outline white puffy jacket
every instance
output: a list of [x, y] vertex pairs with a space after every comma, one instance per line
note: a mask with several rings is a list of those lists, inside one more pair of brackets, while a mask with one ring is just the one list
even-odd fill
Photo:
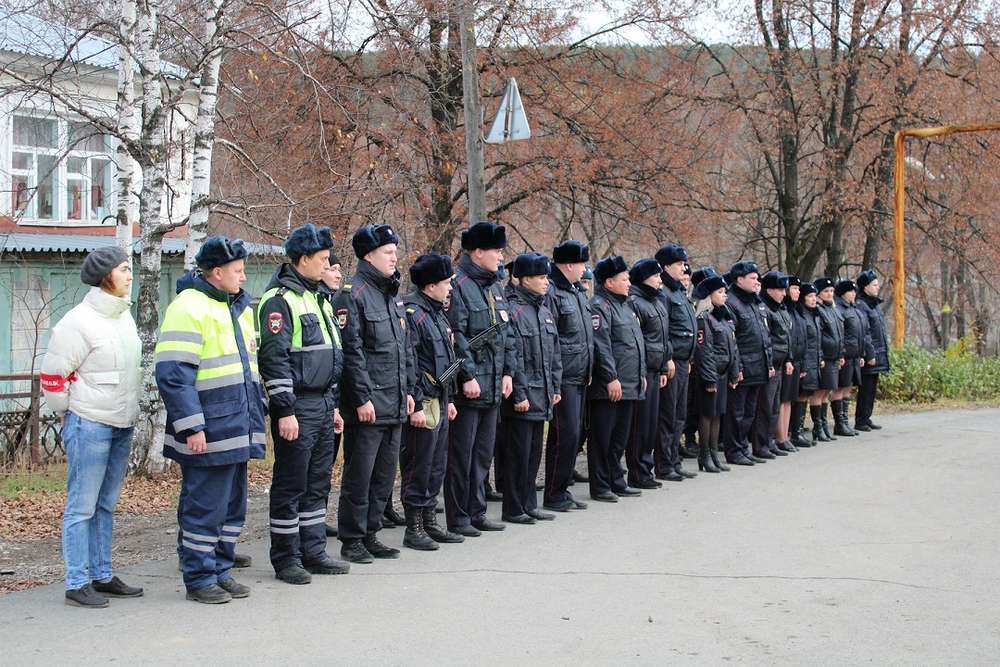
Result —
[[41, 383], [47, 405], [60, 416], [68, 410], [88, 420], [120, 428], [133, 427], [138, 416], [141, 345], [130, 309], [131, 302], [94, 287], [87, 293], [82, 302], [69, 311], [54, 327], [46, 354], [41, 366]]

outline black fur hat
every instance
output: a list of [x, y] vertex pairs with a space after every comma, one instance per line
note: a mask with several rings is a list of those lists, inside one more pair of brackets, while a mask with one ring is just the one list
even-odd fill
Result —
[[681, 246], [677, 244], [670, 243], [665, 245], [658, 250], [655, 255], [655, 259], [664, 267], [681, 261], [688, 262], [688, 256], [685, 249]]
[[292, 262], [296, 262], [301, 257], [310, 255], [325, 249], [332, 249], [334, 244], [333, 238], [328, 228], [317, 227], [310, 222], [297, 228], [291, 232], [284, 244], [285, 253]]
[[514, 260], [511, 272], [514, 277], [521, 278], [529, 276], [548, 275], [550, 270], [550, 263], [548, 257], [540, 253], [534, 252], [529, 252], [518, 255]]
[[729, 273], [734, 283], [736, 278], [747, 276], [752, 273], [756, 273], [760, 275], [759, 269], [756, 263], [750, 260], [742, 260], [732, 266]]
[[813, 282], [814, 287], [816, 288], [817, 292], [821, 292], [825, 289], [836, 286], [833, 280], [829, 278], [825, 277], [819, 277], [821, 278], [816, 278]]
[[763, 290], [764, 289], [786, 289], [788, 286], [788, 276], [786, 276], [777, 271], [770, 271], [765, 273], [761, 280]]
[[692, 276], [693, 271], [691, 266], [689, 262], [685, 262], [684, 270], [684, 274], [690, 277]]
[[208, 238], [204, 241], [195, 258], [196, 265], [203, 271], [207, 271], [213, 268], [241, 259], [245, 259], [249, 254], [244, 242], [240, 239], [230, 240], [223, 236], [214, 236]]
[[445, 255], [431, 253], [419, 256], [409, 269], [410, 280], [415, 286], [422, 287], [451, 278], [454, 274], [451, 258]]
[[553, 250], [552, 261], [558, 264], [567, 264], [585, 262], [589, 261], [590, 256], [589, 247], [576, 240], [567, 240], [556, 246]]
[[816, 294], [818, 291], [816, 287], [813, 283], [807, 282], [802, 282], [800, 290], [800, 302], [807, 294]]
[[868, 269], [861, 272], [858, 277], [856, 282], [859, 289], [863, 289], [869, 285], [869, 284], [878, 279], [878, 277], [874, 270]]
[[852, 291], [857, 291], [857, 286], [854, 281], [848, 279], [844, 279], [837, 282], [835, 286], [835, 296], [841, 296], [846, 293]]
[[644, 259], [635, 263], [631, 268], [629, 272], [630, 280], [632, 284], [638, 284], [642, 283], [651, 276], [659, 274], [662, 270], [660, 263], [654, 259]]
[[691, 282], [693, 286], [697, 286], [703, 279], [713, 274], [717, 274], [713, 267], [702, 267], [694, 271], [691, 276]]
[[693, 297], [697, 300], [705, 299], [720, 288], [726, 287], [726, 282], [723, 276], [719, 275], [715, 270], [708, 267], [699, 270], [704, 273], [693, 291]]
[[788, 275], [788, 287], [795, 286], [801, 286], [802, 282], [797, 276], [793, 275]]
[[369, 253], [384, 245], [393, 244], [399, 244], [399, 239], [391, 226], [384, 224], [377, 225], [367, 225], [357, 230], [352, 239], [352, 244], [356, 257], [363, 258]]
[[594, 271], [594, 278], [598, 285], [603, 285], [604, 281], [617, 275], [623, 272], [627, 272], [629, 268], [627, 264], [621, 256], [615, 255], [601, 260], [596, 264]]
[[463, 249], [469, 251], [477, 249], [501, 249], [506, 247], [507, 241], [505, 227], [488, 221], [481, 221], [472, 225], [461, 234], [461, 244]]

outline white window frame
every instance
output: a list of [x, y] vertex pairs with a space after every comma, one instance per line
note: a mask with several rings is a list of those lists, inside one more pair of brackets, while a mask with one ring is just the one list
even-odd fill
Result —
[[[76, 148], [70, 149], [70, 124], [86, 124], [84, 119], [37, 113], [24, 109], [16, 109], [11, 114], [9, 129], [10, 199], [11, 214], [18, 224], [45, 226], [72, 226], [89, 227], [101, 225], [104, 216], [113, 215], [116, 200], [115, 183], [114, 143], [110, 137], [104, 136], [104, 151]], [[56, 148], [15, 144], [14, 122], [17, 117], [55, 121], [56, 125]], [[53, 197], [53, 217], [41, 219], [38, 214], [38, 202], [36, 194], [40, 177], [38, 161], [40, 156], [55, 157], [59, 161], [52, 173]], [[92, 209], [94, 163], [104, 162], [108, 171], [105, 181], [106, 189], [102, 214], [95, 214]], [[23, 213], [18, 213], [14, 178], [27, 178], [30, 197]], [[71, 182], [79, 182], [81, 186], [80, 208], [81, 218], [70, 218], [69, 187]], [[30, 170], [14, 169], [14, 153], [31, 154], [32, 166]], [[79, 159], [84, 161], [83, 174], [71, 174], [68, 170], [69, 159]]]

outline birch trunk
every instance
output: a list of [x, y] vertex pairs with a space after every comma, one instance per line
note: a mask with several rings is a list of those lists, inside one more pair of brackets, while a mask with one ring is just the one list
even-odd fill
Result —
[[223, 52], [219, 35], [219, 25], [223, 11], [223, 0], [212, 0], [210, 11], [206, 17], [205, 49], [208, 54], [200, 71], [198, 105], [193, 152], [191, 208], [188, 223], [188, 234], [184, 261], [186, 270], [194, 268], [196, 255], [207, 233], [210, 208], [208, 202], [210, 190], [215, 117], [218, 94], [218, 84]]
[[122, 15], [119, 25], [120, 33], [117, 99], [116, 107], [119, 130], [124, 139], [119, 141], [116, 150], [117, 185], [116, 228], [117, 244], [132, 258], [132, 229], [138, 218], [138, 199], [134, 190], [139, 168], [129, 150], [129, 144], [134, 145], [138, 144], [140, 119], [135, 97], [135, 66], [137, 14], [137, 0], [121, 0]]
[[138, 326], [142, 347], [142, 394], [140, 398], [140, 419], [136, 428], [129, 470], [155, 472], [162, 469], [162, 437], [165, 418], [158, 396], [153, 376], [155, 348], [159, 318], [158, 311], [162, 241], [167, 228], [162, 219], [163, 200], [166, 180], [166, 146], [158, 31], [159, 0], [138, 0], [138, 48], [142, 89], [142, 135], [140, 139], [142, 186], [139, 196], [139, 214], [141, 249], [139, 277]]

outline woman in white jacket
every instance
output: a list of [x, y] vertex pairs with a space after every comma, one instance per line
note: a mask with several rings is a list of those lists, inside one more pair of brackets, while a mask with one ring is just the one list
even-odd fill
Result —
[[68, 463], [67, 499], [62, 526], [63, 553], [66, 570], [66, 603], [88, 608], [109, 606], [107, 597], [141, 597], [142, 589], [127, 585], [111, 572], [111, 552], [113, 513], [126, 473], [134, 425], [138, 415], [141, 345], [130, 310], [131, 269], [126, 252], [116, 247], [102, 247], [88, 254], [81, 271], [81, 280], [92, 287], [81, 302], [55, 325], [41, 369], [41, 382], [48, 407], [64, 418], [62, 432]]

